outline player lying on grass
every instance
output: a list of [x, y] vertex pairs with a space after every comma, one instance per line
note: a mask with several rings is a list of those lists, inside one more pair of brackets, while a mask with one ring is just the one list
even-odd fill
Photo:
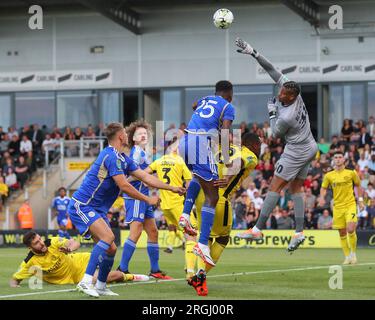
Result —
[[196, 235], [190, 223], [190, 215], [192, 207], [201, 187], [205, 195], [205, 203], [202, 209], [202, 222], [200, 230], [199, 240], [194, 249], [195, 254], [199, 255], [207, 264], [215, 265], [210, 255], [210, 251], [208, 245], [209, 238], [213, 223], [215, 212], [215, 208], [219, 198], [218, 191], [218, 187], [214, 185], [214, 181], [218, 179], [217, 166], [213, 158], [213, 153], [215, 153], [216, 145], [215, 141], [220, 135], [222, 129], [230, 129], [235, 116], [235, 110], [231, 103], [233, 96], [233, 85], [228, 81], [218, 81], [215, 86], [215, 94], [207, 97], [200, 99], [188, 125], [185, 130], [187, 134], [181, 139], [180, 148], [180, 153], [188, 167], [192, 170], [194, 177], [188, 188], [183, 213], [180, 218], [179, 223], [186, 233], [192, 235]]
[[[117, 295], [106, 287], [107, 277], [112, 268], [117, 248], [114, 242], [115, 237], [109, 225], [107, 214], [121, 191], [135, 199], [143, 201], [152, 206], [157, 206], [160, 201], [158, 197], [151, 197], [140, 192], [126, 180], [129, 175], [154, 188], [165, 189], [181, 194], [185, 194], [185, 189], [169, 186], [143, 170], [139, 169], [138, 165], [123, 152], [128, 145], [128, 137], [122, 123], [109, 123], [105, 131], [109, 146], [101, 151], [99, 155], [92, 165], [78, 190], [73, 194], [69, 205], [68, 212], [72, 222], [83, 236], [92, 236], [96, 244], [93, 248], [85, 274], [77, 286], [77, 290], [94, 297], [101, 295]], [[98, 265], [99, 267], [98, 279], [94, 287], [91, 282]]]
[[[245, 133], [241, 139], [241, 149], [231, 144], [230, 149], [230, 164], [229, 169], [224, 163], [219, 153], [218, 166], [219, 180], [215, 181], [215, 185], [219, 186], [219, 198], [216, 210], [213, 226], [210, 234], [209, 245], [212, 259], [216, 264], [228, 243], [233, 222], [232, 208], [230, 199], [233, 195], [240, 187], [244, 179], [248, 177], [258, 164], [258, 159], [260, 152], [261, 142], [258, 136], [252, 133]], [[198, 273], [192, 274], [188, 282], [196, 291], [198, 295], [203, 296], [207, 295], [208, 291], [206, 277], [206, 273], [213, 267], [205, 263], [202, 259], [198, 258]], [[197, 216], [199, 225], [201, 218], [201, 212], [204, 201], [204, 194], [201, 190], [196, 200]]]
[[[78, 284], [84, 274], [90, 258], [90, 253], [84, 252], [74, 252], [80, 247], [80, 243], [72, 239], [68, 239], [59, 237], [53, 237], [44, 241], [35, 231], [30, 231], [24, 235], [23, 242], [30, 250], [27, 256], [21, 264], [18, 271], [14, 273], [10, 282], [10, 287], [19, 287], [22, 281], [36, 275], [42, 276], [42, 280], [48, 283], [55, 284]], [[149, 277], [145, 275], [124, 274], [119, 271], [110, 271], [106, 282], [148, 281]], [[96, 271], [93, 278], [93, 283], [96, 282], [98, 271]]]
[[[181, 187], [185, 184], [187, 189], [192, 176], [192, 175], [181, 156], [178, 155], [178, 148], [177, 137], [174, 137], [173, 139], [167, 142], [166, 151], [165, 155], [151, 163], [152, 164], [145, 170], [150, 173], [155, 173], [160, 180], [172, 186]], [[176, 237], [180, 239], [184, 244], [185, 240], [184, 235], [179, 226], [178, 221], [184, 206], [184, 197], [179, 196], [179, 195], [166, 190], [161, 190], [160, 193], [161, 203], [161, 207], [168, 226], [167, 248], [163, 251], [167, 253], [172, 253]], [[190, 248], [187, 250], [191, 250], [194, 248]]]
[[324, 177], [320, 195], [325, 199], [327, 188], [332, 187], [334, 201], [333, 212], [333, 229], [338, 229], [345, 258], [343, 264], [356, 264], [357, 262], [356, 254], [357, 238], [356, 232], [357, 222], [357, 206], [355, 197], [354, 186], [358, 187], [357, 188], [358, 197], [362, 197], [361, 181], [355, 170], [350, 170], [345, 168], [345, 160], [343, 152], [336, 152], [334, 155], [334, 170], [327, 173]]
[[243, 40], [237, 38], [236, 43], [239, 48], [238, 53], [247, 54], [255, 58], [263, 68], [280, 87], [279, 93], [277, 98], [273, 98], [268, 104], [268, 109], [273, 137], [283, 138], [286, 143], [284, 151], [276, 165], [273, 179], [267, 194], [258, 220], [255, 227], [237, 235], [242, 238], [255, 239], [260, 239], [264, 237], [261, 231], [266, 227], [266, 222], [279, 200], [281, 191], [289, 184], [289, 192], [294, 203], [296, 227], [296, 232], [287, 248], [289, 252], [296, 250], [306, 240], [303, 234], [304, 220], [304, 206], [303, 193], [301, 193], [301, 189], [307, 176], [309, 167], [318, 150], [317, 144], [311, 132], [309, 117], [305, 105], [301, 96], [299, 86], [277, 70], [268, 60]]

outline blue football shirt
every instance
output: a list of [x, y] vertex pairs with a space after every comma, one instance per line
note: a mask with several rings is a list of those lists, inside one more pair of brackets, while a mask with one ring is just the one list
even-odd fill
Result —
[[203, 132], [207, 132], [210, 130], [220, 130], [223, 120], [229, 120], [233, 121], [235, 118], [235, 110], [232, 104], [231, 104], [221, 96], [208, 96], [203, 98], [198, 101], [197, 107], [191, 118], [186, 130], [189, 133], [193, 133], [197, 131]]
[[116, 149], [111, 146], [109, 146], [102, 150], [97, 158], [90, 168], [79, 189], [73, 194], [72, 198], [83, 205], [87, 205], [94, 209], [99, 213], [106, 214], [113, 204], [118, 196], [120, 191], [117, 185], [112, 177], [122, 174], [129, 175], [129, 173], [138, 169], [137, 164], [131, 159], [124, 154], [119, 153]]
[[[134, 162], [134, 163], [138, 165], [140, 169], [145, 170], [150, 164], [151, 163], [149, 155], [144, 149], [139, 146], [133, 146], [132, 148], [129, 156]], [[140, 192], [145, 195], [149, 195], [149, 189], [142, 181], [136, 180], [131, 182], [131, 185]], [[130, 198], [127, 194], [123, 194], [125, 198]]]
[[56, 210], [58, 214], [58, 219], [65, 219], [67, 215], [68, 205], [70, 201], [70, 198], [66, 196], [62, 198], [59, 196], [57, 197], [55, 197], [52, 202], [52, 208], [56, 209]]

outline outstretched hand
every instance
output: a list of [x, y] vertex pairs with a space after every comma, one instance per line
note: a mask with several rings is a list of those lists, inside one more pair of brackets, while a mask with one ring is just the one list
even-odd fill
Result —
[[241, 49], [239, 49], [236, 51], [243, 54], [254, 55], [252, 56], [257, 57], [257, 55], [260, 55], [255, 51], [252, 46], [245, 41], [240, 38], [236, 38], [236, 42], [235, 40], [236, 45]]

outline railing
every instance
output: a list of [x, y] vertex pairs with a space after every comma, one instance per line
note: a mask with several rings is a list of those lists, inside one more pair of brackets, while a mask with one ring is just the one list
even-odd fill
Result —
[[[45, 164], [43, 172], [43, 197], [47, 198], [48, 178], [47, 180], [48, 174], [51, 170], [52, 166], [56, 164], [59, 160], [60, 172], [60, 176], [61, 180], [65, 180], [65, 157], [76, 157], [82, 159], [86, 156], [91, 157], [95, 157], [103, 150], [105, 141], [104, 137], [98, 136], [100, 137], [90, 138], [84, 138], [84, 137], [79, 140], [61, 140], [59, 146], [58, 151], [58, 155], [50, 162], [49, 150], [46, 150], [45, 155]], [[67, 187], [68, 192], [73, 185], [86, 173], [88, 169], [84, 170], [76, 180]], [[55, 153], [57, 148], [51, 152]]]

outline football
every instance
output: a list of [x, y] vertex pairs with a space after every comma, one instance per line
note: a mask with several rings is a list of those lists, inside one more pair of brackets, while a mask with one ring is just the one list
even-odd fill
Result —
[[214, 25], [218, 28], [222, 29], [226, 29], [229, 28], [233, 21], [234, 17], [232, 12], [228, 9], [222, 8], [223, 9], [218, 9], [214, 14], [213, 19]]

